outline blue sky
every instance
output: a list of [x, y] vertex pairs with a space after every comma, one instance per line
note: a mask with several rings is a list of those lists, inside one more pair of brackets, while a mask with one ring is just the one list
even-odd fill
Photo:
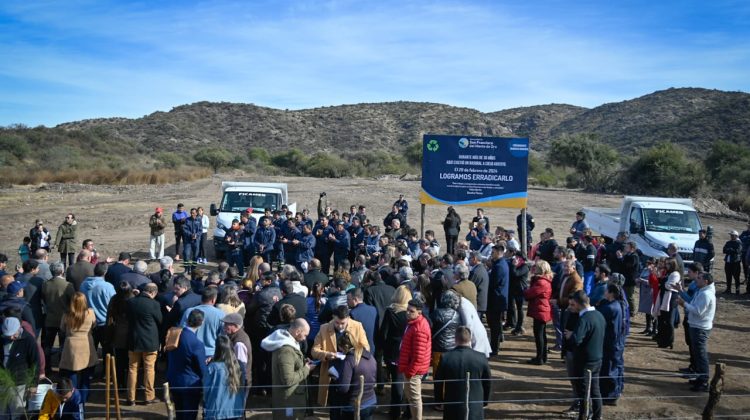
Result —
[[750, 92], [750, 2], [744, 1], [480, 1], [218, 1], [9, 1], [0, 2], [0, 124], [53, 125], [74, 120], [103, 117], [137, 117], [202, 100], [252, 103], [277, 108], [297, 109], [331, 105], [402, 100], [436, 102], [488, 111], [548, 103], [566, 103], [590, 107], [633, 98], [669, 87], [700, 87]]

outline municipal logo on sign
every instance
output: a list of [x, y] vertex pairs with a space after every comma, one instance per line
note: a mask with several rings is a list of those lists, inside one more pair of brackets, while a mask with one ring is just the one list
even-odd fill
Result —
[[467, 148], [469, 145], [469, 140], [466, 138], [460, 138], [458, 142], [459, 147], [462, 148]]
[[439, 147], [439, 145], [438, 141], [433, 139], [434, 140], [430, 140], [427, 145], [427, 150], [431, 152], [435, 152], [438, 151]]

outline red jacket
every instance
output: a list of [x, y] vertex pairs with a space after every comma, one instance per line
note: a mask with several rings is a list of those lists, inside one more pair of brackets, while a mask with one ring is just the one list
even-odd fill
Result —
[[399, 358], [398, 367], [399, 371], [408, 377], [416, 375], [422, 375], [427, 373], [431, 364], [432, 353], [431, 338], [431, 330], [428, 322], [424, 316], [420, 315], [417, 319], [408, 322], [402, 339]]
[[546, 323], [552, 321], [552, 315], [550, 301], [552, 290], [551, 282], [549, 278], [542, 276], [533, 276], [530, 287], [524, 291], [524, 297], [528, 303], [528, 316], [532, 318]]

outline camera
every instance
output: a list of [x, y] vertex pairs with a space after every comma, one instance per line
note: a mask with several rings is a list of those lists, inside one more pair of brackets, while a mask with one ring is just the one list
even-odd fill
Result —
[[326, 192], [321, 192], [320, 195], [320, 197], [324, 197], [326, 196]]

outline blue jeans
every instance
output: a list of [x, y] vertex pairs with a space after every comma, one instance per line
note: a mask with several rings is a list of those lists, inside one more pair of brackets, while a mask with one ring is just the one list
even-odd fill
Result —
[[183, 238], [183, 259], [185, 263], [194, 262], [198, 255], [198, 240], [190, 241]]
[[707, 349], [707, 341], [710, 335], [711, 330], [690, 327], [691, 350], [695, 361], [695, 368], [697, 375], [697, 380], [702, 384], [708, 384], [709, 368], [709, 363]]
[[60, 370], [61, 376], [70, 378], [73, 385], [80, 393], [82, 402], [85, 404], [88, 398], [90, 386], [94, 370], [94, 367], [89, 367], [79, 371], [71, 371], [63, 369]]

